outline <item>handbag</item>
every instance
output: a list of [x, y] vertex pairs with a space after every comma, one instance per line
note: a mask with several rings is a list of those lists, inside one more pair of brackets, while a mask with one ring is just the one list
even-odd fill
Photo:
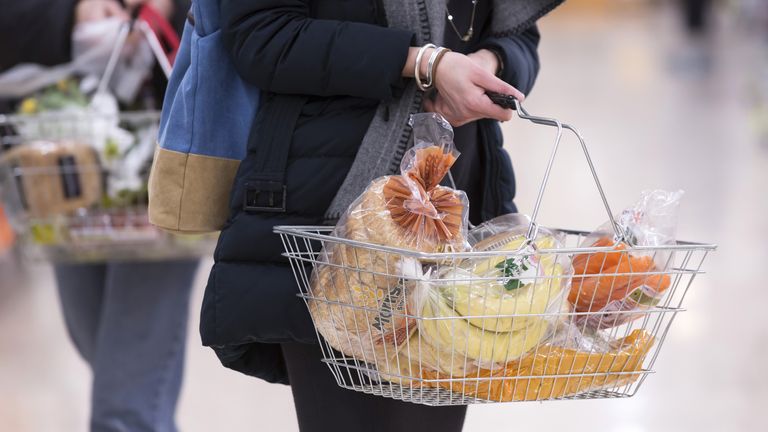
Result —
[[180, 46], [167, 88], [160, 121], [158, 144], [149, 180], [149, 219], [152, 224], [168, 231], [186, 233], [214, 232], [221, 229], [229, 215], [229, 196], [239, 164], [245, 156], [251, 125], [259, 105], [259, 90], [241, 79], [234, 66], [223, 43], [219, 14], [219, 0], [195, 0], [184, 28]]

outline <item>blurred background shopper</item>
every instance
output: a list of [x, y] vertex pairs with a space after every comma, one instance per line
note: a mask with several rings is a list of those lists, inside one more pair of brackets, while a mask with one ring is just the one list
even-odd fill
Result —
[[[396, 170], [409, 139], [408, 115], [425, 109], [443, 114], [456, 128], [456, 145], [463, 154], [454, 170], [458, 188], [468, 191], [474, 223], [514, 211], [514, 177], [509, 157], [503, 149], [498, 121], [511, 119], [513, 112], [494, 105], [484, 93], [488, 90], [522, 97], [532, 89], [539, 67], [537, 51], [539, 35], [534, 22], [561, 1], [525, 1], [462, 0], [440, 1], [383, 0], [222, 0], [221, 5], [223, 39], [242, 78], [263, 90], [262, 105], [253, 123], [248, 155], [240, 166], [231, 201], [230, 220], [222, 231], [202, 310], [201, 329], [204, 344], [213, 347], [224, 365], [271, 382], [291, 383], [301, 431], [460, 431], [467, 407], [428, 408], [339, 389], [323, 362], [305, 304], [296, 296], [297, 288], [272, 226], [284, 224], [314, 225], [336, 220], [370, 180]], [[421, 47], [430, 42], [449, 49], [435, 69], [435, 90], [424, 100], [414, 81], [416, 58]], [[423, 61], [419, 76], [426, 77], [428, 62]], [[437, 47], [422, 49], [427, 60]], [[382, 159], [364, 157], [382, 153]]]
[[[93, 373], [90, 428], [94, 431], [175, 431], [175, 411], [183, 375], [190, 290], [198, 264], [195, 260], [157, 262], [116, 262], [100, 264], [60, 264], [55, 266], [55, 274], [66, 327], [76, 348]], [[73, 33], [84, 26], [104, 26], [111, 30], [128, 20], [132, 11], [144, 2], [139, 0], [28, 0], [20, 1], [4, 0], [0, 17], [0, 74], [17, 65], [29, 63], [53, 67], [70, 62], [80, 47], [73, 45]], [[144, 78], [146, 91], [139, 89], [132, 100], [123, 100], [124, 104], [133, 106], [162, 101], [163, 72], [150, 65]], [[177, 30], [183, 24], [189, 2], [169, 0], [148, 0], [148, 4], [176, 24]], [[5, 98], [5, 111], [12, 109], [16, 101]], [[94, 67], [103, 70], [103, 63]]]

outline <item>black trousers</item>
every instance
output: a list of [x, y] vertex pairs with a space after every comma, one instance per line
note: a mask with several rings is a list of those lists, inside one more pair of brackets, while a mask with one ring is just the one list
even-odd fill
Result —
[[318, 345], [291, 343], [293, 344], [281, 344], [296, 408], [300, 432], [424, 432], [428, 431], [451, 432], [458, 432], [462, 431], [466, 410], [466, 406], [434, 407], [424, 406], [361, 393], [339, 387], [325, 364], [321, 362], [321, 351]]

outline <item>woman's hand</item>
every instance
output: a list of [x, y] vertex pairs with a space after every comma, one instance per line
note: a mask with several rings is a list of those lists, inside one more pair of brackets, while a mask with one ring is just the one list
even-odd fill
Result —
[[437, 90], [436, 96], [431, 100], [427, 99], [424, 104], [425, 111], [438, 113], [442, 115], [454, 126], [460, 126], [484, 118], [490, 118], [502, 121], [510, 120], [513, 115], [512, 109], [505, 109], [493, 103], [486, 95], [486, 91], [512, 95], [522, 101], [525, 96], [512, 86], [498, 78], [489, 70], [494, 63], [484, 63], [488, 58], [484, 56], [474, 58], [461, 54], [452, 52], [447, 54], [438, 65], [435, 71], [434, 83]]
[[484, 69], [493, 74], [493, 75], [497, 75], [500, 67], [499, 57], [491, 51], [487, 49], [482, 49], [475, 52], [468, 54], [467, 56]]

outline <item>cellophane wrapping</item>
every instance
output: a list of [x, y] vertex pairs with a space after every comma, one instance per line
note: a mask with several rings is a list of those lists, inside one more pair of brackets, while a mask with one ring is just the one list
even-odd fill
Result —
[[529, 242], [526, 235], [531, 221], [525, 216], [515, 214], [498, 217], [475, 228], [468, 233], [473, 252], [492, 252], [487, 255], [435, 263], [427, 268], [428, 283], [421, 283], [414, 302], [418, 307], [418, 329], [401, 349], [398, 357], [387, 365], [386, 380], [397, 376], [419, 377], [424, 372], [432, 372], [455, 378], [470, 376], [483, 368], [491, 370], [501, 369], [510, 362], [518, 359], [548, 340], [552, 333], [556, 314], [563, 304], [563, 296], [566, 291], [569, 262], [564, 255], [545, 252], [563, 247], [563, 235], [555, 231], [540, 229], [536, 238]]
[[611, 341], [588, 339], [577, 330], [566, 326], [567, 331], [572, 331], [579, 343], [575, 344], [559, 339], [542, 345], [517, 360], [508, 363], [499, 369], [480, 369], [460, 380], [447, 380], [448, 376], [439, 372], [423, 369], [420, 383], [425, 387], [437, 387], [447, 389], [473, 398], [501, 402], [544, 400], [572, 396], [585, 392], [619, 387], [631, 384], [641, 377], [643, 361], [654, 343], [653, 338], [644, 330], [634, 330], [628, 336]]
[[584, 314], [578, 316], [577, 322], [585, 328], [596, 330], [618, 326], [640, 317], [643, 311], [656, 306], [662, 299], [671, 282], [670, 274], [666, 274], [674, 258], [673, 253], [656, 250], [646, 252], [630, 251], [628, 246], [661, 246], [674, 244], [678, 209], [683, 191], [674, 191], [653, 190], [644, 192], [636, 204], [622, 212], [615, 220], [628, 243], [616, 241], [610, 222], [605, 224], [586, 237], [580, 247], [611, 247], [608, 251], [574, 255], [572, 264], [574, 275], [568, 299], [576, 311]]
[[[375, 179], [350, 207], [335, 228], [334, 236], [369, 244], [428, 253], [463, 251], [467, 249], [468, 201], [465, 193], [440, 184], [459, 155], [453, 143], [453, 133], [449, 124], [438, 114], [416, 114], [411, 118], [415, 144], [403, 157], [400, 174]], [[424, 276], [422, 261], [404, 256], [396, 250], [379, 249], [338, 243], [324, 245], [318, 265], [312, 275], [309, 308], [318, 331], [336, 350], [367, 363], [376, 364], [392, 358], [417, 329], [415, 295]]]

